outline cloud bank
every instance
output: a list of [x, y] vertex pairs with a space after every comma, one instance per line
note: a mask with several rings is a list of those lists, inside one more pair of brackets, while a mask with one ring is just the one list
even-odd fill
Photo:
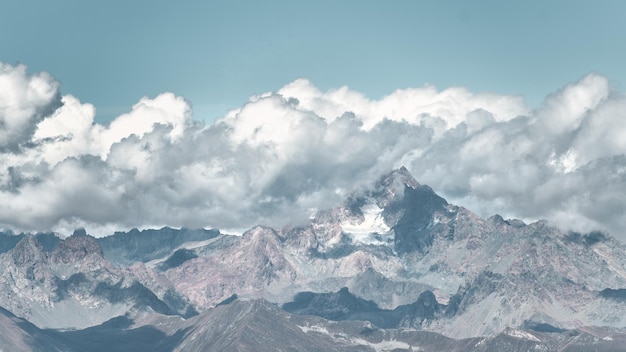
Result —
[[194, 120], [189, 102], [171, 93], [141, 99], [131, 110], [106, 125], [94, 123], [95, 108], [73, 96], [61, 94], [59, 83], [46, 73], [29, 74], [25, 66], [0, 65], [0, 227], [21, 231], [67, 231], [80, 226], [103, 236], [108, 231], [151, 226], [245, 228], [258, 224], [278, 226], [303, 222], [314, 210], [329, 207], [393, 169], [405, 165], [421, 183], [428, 184], [450, 201], [487, 216], [498, 213], [508, 217], [532, 219], [545, 218], [562, 228], [583, 231], [600, 229], [626, 240], [626, 204], [623, 200], [626, 187], [626, 95], [610, 87], [607, 78], [592, 73], [548, 96], [539, 108], [530, 109], [520, 97], [471, 92], [458, 86], [440, 91], [431, 86], [398, 90], [376, 101], [346, 87], [322, 92], [304, 78], [292, 82], [275, 92], [254, 96], [245, 104], [209, 126]]

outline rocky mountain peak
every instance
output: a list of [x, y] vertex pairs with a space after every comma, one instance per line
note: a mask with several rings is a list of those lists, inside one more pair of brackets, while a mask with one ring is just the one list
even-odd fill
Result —
[[391, 180], [395, 182], [400, 182], [403, 184], [412, 188], [416, 188], [420, 186], [420, 185], [410, 172], [404, 165], [398, 169], [392, 170], [392, 172], [388, 174], [385, 178], [387, 180]]
[[382, 177], [376, 185], [374, 195], [377, 199], [380, 207], [382, 208], [386, 207], [389, 203], [403, 196], [405, 188], [417, 189], [420, 185], [417, 180], [413, 177], [406, 167], [402, 166], [401, 168], [397, 169]]
[[75, 229], [72, 235], [72, 237], [88, 236], [86, 235], [88, 235], [85, 229], [86, 228], [77, 228], [79, 229]]
[[14, 264], [19, 267], [40, 263], [45, 260], [46, 256], [43, 246], [34, 236], [28, 235], [23, 238], [16, 245], [11, 252]]
[[442, 215], [448, 216], [448, 202], [438, 195], [428, 186], [419, 184], [406, 168], [402, 168], [393, 171], [381, 180], [379, 190], [376, 195], [378, 206], [383, 209], [382, 215], [386, 223], [394, 232], [394, 247], [398, 253], [403, 253], [415, 251], [425, 252], [432, 243], [435, 233], [441, 229], [436, 226], [437, 222], [436, 217]]
[[353, 194], [340, 206], [333, 209], [318, 212], [312, 222], [313, 235], [317, 241], [316, 253], [321, 253], [339, 255], [351, 253], [354, 245], [370, 245], [387, 247], [392, 246], [398, 254], [413, 252], [427, 252], [437, 234], [448, 236], [454, 231], [449, 225], [454, 218], [459, 208], [450, 205], [427, 185], [420, 185], [405, 167], [401, 167], [380, 178], [371, 189]]
[[86, 257], [94, 255], [99, 257], [103, 257], [103, 253], [102, 249], [95, 238], [87, 234], [84, 229], [79, 229], [74, 232], [73, 235], [67, 238], [63, 241], [59, 243], [58, 247], [54, 250], [53, 255], [56, 259], [64, 263], [70, 263], [80, 261], [86, 258]]
[[248, 240], [252, 241], [256, 241], [263, 240], [268, 238], [278, 238], [278, 235], [275, 230], [266, 226], [258, 225], [253, 227], [242, 234], [242, 238]]

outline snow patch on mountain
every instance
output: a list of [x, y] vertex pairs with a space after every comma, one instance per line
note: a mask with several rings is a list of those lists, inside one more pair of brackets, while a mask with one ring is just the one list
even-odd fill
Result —
[[506, 329], [504, 333], [509, 336], [520, 339], [533, 341], [536, 342], [540, 342], [542, 341], [532, 334], [528, 332], [516, 329]]
[[346, 235], [350, 236], [353, 241], [358, 243], [376, 245], [388, 245], [393, 242], [393, 233], [389, 227], [385, 222], [383, 215], [383, 209], [378, 207], [376, 204], [366, 204], [361, 209], [363, 216], [363, 221], [357, 221], [353, 218], [347, 219], [340, 224], [341, 229]]
[[352, 341], [356, 344], [362, 346], [367, 346], [373, 348], [377, 352], [389, 352], [399, 350], [399, 349], [404, 350], [411, 348], [411, 351], [419, 351], [422, 349], [415, 349], [411, 347], [414, 347], [408, 344], [408, 343], [396, 340], [385, 340], [378, 342], [370, 342], [366, 340], [357, 338], [353, 338]]
[[297, 326], [305, 333], [317, 333], [330, 336], [334, 339], [343, 341], [353, 345], [370, 347], [377, 352], [385, 352], [394, 351], [400, 349], [406, 350], [410, 348], [413, 351], [419, 351], [422, 349], [415, 349], [412, 346], [405, 342], [394, 339], [384, 340], [377, 342], [371, 342], [364, 339], [351, 336], [341, 333], [333, 332], [332, 334], [325, 326], [310, 325], [312, 326]]

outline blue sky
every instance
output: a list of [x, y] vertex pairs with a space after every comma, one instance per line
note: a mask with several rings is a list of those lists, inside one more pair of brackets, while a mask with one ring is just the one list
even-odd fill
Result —
[[372, 186], [380, 176], [402, 166], [453, 204], [464, 206], [486, 218], [496, 213], [530, 222], [543, 218], [568, 231], [604, 230], [626, 240], [626, 88], [626, 21], [626, 2], [528, 1], [275, 1], [22, 1], [3, 1], [0, 8], [0, 200], [0, 228], [28, 231], [57, 231], [70, 234], [79, 226], [101, 235], [134, 227], [208, 227], [244, 229], [259, 223], [278, 227], [305, 223], [316, 209], [332, 208], [351, 193]]
[[97, 106], [97, 121], [105, 122], [126, 111], [144, 95], [151, 96], [167, 91], [183, 96], [194, 105], [195, 119], [210, 121], [245, 102], [250, 95], [276, 90], [297, 78], [305, 77], [322, 89], [336, 88], [345, 85], [375, 100], [399, 88], [416, 87], [432, 84], [442, 89], [455, 85], [464, 86], [470, 90], [524, 95], [532, 106], [539, 104], [546, 95], [590, 72], [597, 72], [608, 77], [614, 87], [622, 88], [626, 81], [626, 26], [623, 21], [626, 5], [623, 1], [525, 1], [516, 3], [497, 1], [208, 1], [25, 1], [4, 1], [0, 13], [0, 62], [26, 64], [31, 72], [47, 71], [62, 83], [62, 90]]

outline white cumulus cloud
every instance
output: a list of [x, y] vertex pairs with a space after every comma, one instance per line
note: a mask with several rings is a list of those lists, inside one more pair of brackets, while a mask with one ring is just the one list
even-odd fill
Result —
[[104, 126], [93, 121], [97, 112], [93, 106], [70, 95], [61, 96], [58, 83], [47, 73], [29, 74], [24, 66], [0, 65], [0, 70], [0, 204], [0, 226], [22, 231], [52, 230], [70, 231], [72, 227], [85, 226], [92, 232], [151, 226], [246, 228], [260, 223], [276, 226], [303, 222], [313, 210], [329, 207], [393, 169], [405, 165], [421, 183], [428, 184], [450, 201], [487, 216], [495, 213], [527, 219], [545, 218], [564, 228], [585, 231], [599, 228], [626, 239], [626, 208], [621, 198], [626, 187], [626, 96], [611, 88], [606, 78], [592, 73], [548, 96], [540, 107], [533, 110], [520, 97], [472, 92], [459, 86], [441, 90], [431, 86], [398, 90], [376, 101], [346, 87], [322, 92], [309, 81], [299, 78], [274, 92], [258, 95], [209, 126], [193, 120], [190, 105], [182, 98], [169, 93], [143, 98], [127, 112]]
[[28, 75], [24, 65], [14, 66], [0, 63], [0, 149], [18, 149], [22, 143], [26, 143], [34, 131], [35, 125], [47, 114], [53, 111], [59, 101], [59, 85], [48, 73], [41, 73], [34, 75]]

